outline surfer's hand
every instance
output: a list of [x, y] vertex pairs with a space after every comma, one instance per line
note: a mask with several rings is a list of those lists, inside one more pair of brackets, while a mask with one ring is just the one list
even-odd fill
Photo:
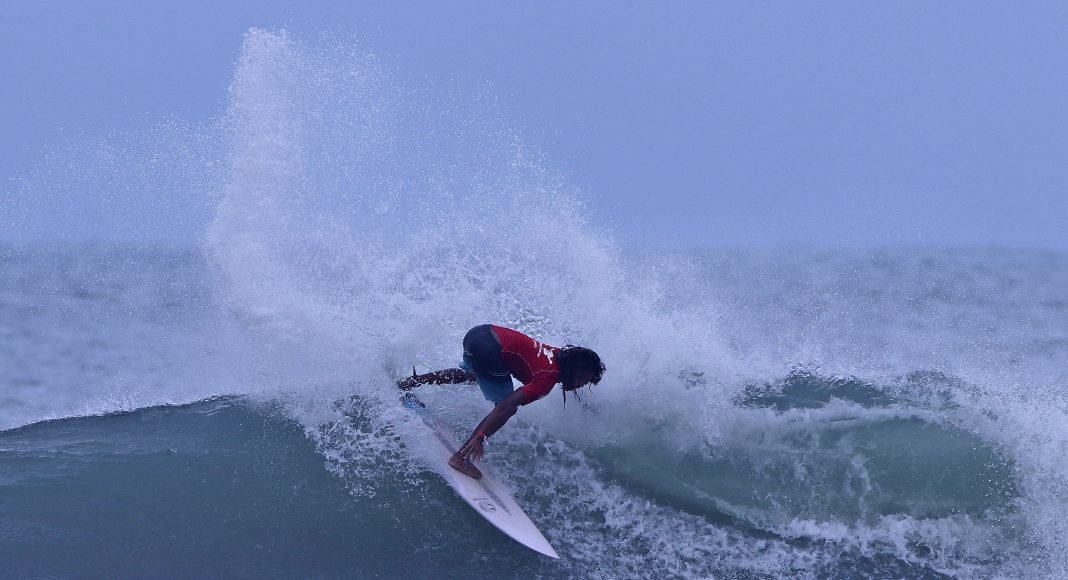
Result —
[[472, 438], [459, 450], [459, 454], [465, 458], [474, 461], [479, 461], [482, 459], [484, 452], [482, 437], [476, 435]]

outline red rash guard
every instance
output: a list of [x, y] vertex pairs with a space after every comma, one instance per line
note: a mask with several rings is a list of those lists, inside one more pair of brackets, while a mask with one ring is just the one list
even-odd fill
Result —
[[497, 326], [491, 326], [500, 339], [502, 348], [501, 359], [514, 377], [524, 384], [521, 388], [524, 393], [523, 406], [547, 395], [559, 380], [559, 368], [556, 360], [560, 349], [537, 341], [517, 331]]

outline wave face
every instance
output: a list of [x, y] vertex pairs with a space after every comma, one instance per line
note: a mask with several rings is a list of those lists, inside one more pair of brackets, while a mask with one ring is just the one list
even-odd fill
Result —
[[[746, 426], [731, 429], [718, 447], [666, 456], [661, 439], [644, 437], [641, 444], [582, 450], [525, 421], [512, 425], [493, 445], [493, 464], [566, 558], [557, 563], [506, 540], [457, 500], [435, 470], [417, 433], [405, 434], [402, 419], [382, 422], [372, 416], [381, 408], [360, 398], [336, 405], [345, 413], [311, 437], [282, 402], [231, 396], [112, 414], [45, 421], [0, 433], [0, 510], [3, 514], [1, 555], [13, 577], [101, 575], [174, 577], [251, 575], [275, 577], [376, 575], [416, 577], [431, 568], [449, 576], [499, 577], [500, 573], [554, 577], [651, 575], [650, 563], [679, 575], [936, 577], [940, 575], [983, 576], [1012, 562], [1029, 544], [1023, 494], [1012, 459], [978, 436], [926, 413], [868, 405], [871, 388], [795, 375], [782, 384], [753, 390], [743, 403]], [[360, 436], [400, 440], [399, 453], [419, 459], [413, 462], [385, 453], [361, 456]], [[430, 405], [445, 405], [452, 396], [428, 396]], [[479, 557], [455, 558], [457, 551]]]
[[[457, 505], [448, 486], [431, 473], [405, 478], [381, 473], [381, 491], [373, 499], [348, 495], [343, 482], [323, 469], [323, 460], [298, 424], [276, 406], [234, 397], [219, 397], [187, 405], [154, 407], [126, 413], [48, 421], [0, 433], [0, 509], [4, 515], [0, 551], [6, 577], [301, 577], [310, 574], [331, 577], [414, 577], [441, 566], [457, 549], [475, 551], [484, 543], [496, 544], [493, 531], [466, 517], [466, 505]], [[485, 563], [517, 570], [537, 565], [539, 557], [504, 544], [482, 555], [483, 564], [456, 566], [455, 571], [486, 578]]]
[[[107, 248], [0, 250], [0, 313], [0, 391], [6, 403], [0, 414], [0, 557], [19, 576], [424, 576], [429, 569], [450, 577], [1056, 577], [1068, 575], [1068, 367], [1068, 256], [1037, 251], [897, 249], [872, 252], [620, 251], [565, 180], [508, 128], [490, 99], [440, 94], [404, 83], [357, 44], [338, 38], [306, 40], [254, 29], [246, 37], [225, 116], [196, 135], [204, 151], [225, 151], [213, 166], [215, 214], [199, 251], [136, 251]], [[549, 562], [494, 531], [445, 487], [422, 424], [399, 405], [392, 381], [412, 368], [455, 366], [465, 330], [486, 321], [511, 326], [552, 343], [595, 347], [609, 365], [603, 383], [564, 409], [556, 394], [525, 409], [494, 438], [486, 460], [563, 557]], [[424, 388], [423, 400], [462, 434], [490, 410], [473, 388]], [[181, 182], [182, 164], [167, 173]]]

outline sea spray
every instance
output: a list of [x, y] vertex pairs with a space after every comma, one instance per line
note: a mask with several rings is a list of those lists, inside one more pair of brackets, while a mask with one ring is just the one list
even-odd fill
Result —
[[[706, 323], [660, 307], [656, 281], [630, 279], [620, 266], [618, 253], [587, 216], [591, 212], [555, 171], [549, 170], [491, 110], [465, 109], [410, 90], [354, 44], [339, 42], [306, 43], [283, 33], [249, 31], [231, 90], [231, 171], [207, 238], [207, 250], [222, 281], [228, 307], [256, 338], [259, 363], [282, 376], [294, 376], [305, 382], [352, 381], [365, 393], [390, 393], [392, 381], [415, 362], [433, 366], [455, 365], [459, 340], [468, 327], [488, 321], [511, 326], [553, 343], [589, 344], [602, 353], [613, 369], [603, 388], [605, 401], [644, 399], [641, 409], [661, 418], [675, 414], [681, 397], [709, 404], [704, 395], [685, 389], [684, 366], [716, 366], [713, 334]], [[686, 347], [680, 351], [647, 348], [650, 342], [669, 334]], [[657, 395], [642, 394], [655, 376]]]

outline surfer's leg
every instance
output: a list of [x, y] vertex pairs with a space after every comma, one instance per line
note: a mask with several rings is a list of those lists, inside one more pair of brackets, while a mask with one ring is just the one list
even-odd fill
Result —
[[492, 331], [490, 325], [481, 325], [469, 330], [463, 341], [464, 351], [461, 369], [473, 372], [478, 384], [486, 399], [496, 404], [512, 393], [513, 387], [510, 371], [501, 358], [501, 344]]
[[465, 353], [464, 359], [460, 365], [460, 369], [469, 372], [480, 388], [485, 398], [490, 401], [496, 404], [508, 396], [514, 389], [510, 376], [496, 377], [492, 378], [485, 376], [472, 365], [470, 357]]
[[414, 375], [398, 382], [398, 387], [403, 390], [410, 390], [415, 387], [426, 384], [455, 384], [473, 382], [476, 380], [475, 374], [461, 368], [450, 368], [419, 375]]
[[485, 398], [495, 405], [499, 403], [512, 394], [515, 388], [509, 377], [506, 381], [496, 381], [488, 380], [482, 377], [478, 377], [478, 384]]

